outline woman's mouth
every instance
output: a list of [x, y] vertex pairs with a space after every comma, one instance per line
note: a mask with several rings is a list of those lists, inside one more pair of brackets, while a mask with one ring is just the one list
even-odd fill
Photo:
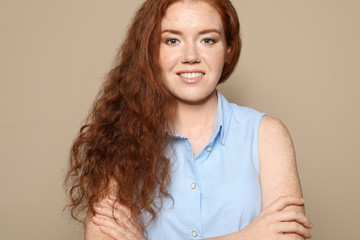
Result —
[[195, 72], [191, 73], [181, 73], [178, 75], [184, 78], [190, 78], [188, 79], [194, 78], [198, 78], [203, 76], [204, 74], [200, 72]]
[[183, 72], [177, 73], [177, 74], [181, 80], [185, 83], [189, 84], [193, 84], [198, 82], [202, 79], [205, 74], [204, 72], [200, 71], [192, 71], [190, 72]]

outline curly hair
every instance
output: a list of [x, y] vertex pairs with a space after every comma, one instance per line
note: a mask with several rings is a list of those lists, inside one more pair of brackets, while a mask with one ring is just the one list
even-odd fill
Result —
[[[112, 182], [116, 183], [116, 191], [112, 192], [120, 203], [129, 208], [132, 214], [140, 222], [141, 228], [145, 226], [140, 215], [145, 211], [151, 214], [152, 221], [161, 207], [161, 200], [158, 206], [154, 205], [154, 200], [169, 197], [168, 189], [171, 179], [170, 172], [171, 166], [170, 161], [165, 152], [166, 148], [171, 141], [173, 133], [171, 127], [175, 117], [177, 104], [174, 98], [167, 90], [161, 78], [161, 70], [159, 66], [160, 32], [161, 21], [165, 14], [168, 7], [179, 0], [146, 0], [137, 12], [128, 30], [126, 38], [118, 52], [114, 67], [109, 73], [99, 92], [85, 123], [81, 128], [77, 137], [74, 141], [70, 152], [69, 163], [66, 177], [64, 182], [69, 196], [69, 203], [67, 207], [71, 209], [71, 215], [74, 219], [83, 222], [79, 215], [85, 210], [92, 211], [95, 204], [105, 197], [109, 192]], [[230, 50], [228, 60], [224, 66], [222, 75], [218, 83], [224, 82], [230, 75], [234, 69], [240, 56], [241, 42], [239, 34], [240, 28], [236, 12], [229, 0], [209, 0], [205, 1], [215, 7], [220, 14], [226, 35], [227, 44]]]

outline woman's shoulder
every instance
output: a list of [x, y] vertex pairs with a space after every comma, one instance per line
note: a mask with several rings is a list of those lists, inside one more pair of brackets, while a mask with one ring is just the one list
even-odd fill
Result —
[[245, 106], [239, 105], [236, 103], [228, 101], [228, 100], [222, 93], [218, 91], [220, 105], [224, 112], [231, 111], [232, 113], [235, 117], [239, 116], [241, 116], [239, 117], [251, 115], [250, 116], [254, 115], [255, 116], [264, 115], [264, 113], [262, 113], [259, 111], [253, 108]]
[[256, 115], [263, 114], [260, 111], [250, 107], [244, 106], [239, 105], [235, 103], [230, 103], [231, 106], [233, 110], [233, 112], [235, 112], [239, 114], [248, 114], [252, 115], [250, 114]]
[[232, 109], [233, 117], [238, 118], [245, 118], [249, 119], [260, 120], [260, 127], [265, 131], [273, 131], [273, 133], [284, 134], [289, 134], [287, 129], [285, 125], [279, 118], [272, 116], [271, 116], [256, 109], [250, 107], [244, 106], [239, 105], [235, 103], [230, 103], [230, 105]]
[[264, 137], [268, 139], [269, 137], [274, 138], [287, 139], [291, 140], [291, 137], [289, 131], [285, 125], [279, 118], [272, 116], [267, 115], [262, 118], [260, 125], [260, 132], [263, 133]]
[[242, 122], [246, 121], [254, 123], [265, 136], [272, 135], [270, 136], [274, 138], [281, 137], [289, 138], [290, 134], [285, 125], [281, 120], [276, 117], [268, 115], [262, 112], [257, 109], [251, 107], [239, 105], [235, 103], [229, 102], [220, 92], [220, 100], [223, 106], [222, 107], [225, 114], [230, 114], [233, 120]]
[[258, 122], [267, 114], [262, 112], [253, 108], [245, 106], [241, 106], [234, 103], [230, 103], [230, 104], [232, 111], [232, 116], [234, 119], [243, 121], [245, 120], [250, 121], [254, 121]]

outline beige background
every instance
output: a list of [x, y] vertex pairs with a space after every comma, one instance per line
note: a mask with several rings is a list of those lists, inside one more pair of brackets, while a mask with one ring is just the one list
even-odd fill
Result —
[[[82, 239], [81, 227], [60, 211], [65, 203], [65, 195], [62, 188], [63, 177], [70, 145], [87, 113], [101, 82], [109, 68], [132, 15], [142, 1], [98, 0], [0, 0], [0, 186], [1, 190], [0, 207], [0, 239], [34, 239], [39, 240]], [[359, 188], [360, 179], [359, 172], [360, 97], [357, 93], [360, 88], [360, 32], [360, 2], [356, 0], [305, 0], [301, 1], [285, 0], [232, 0], [240, 16], [244, 46], [239, 66], [234, 74], [222, 89], [224, 95], [235, 102], [281, 118], [291, 131], [296, 146], [298, 163], [308, 214], [315, 226], [312, 232], [315, 240], [353, 240], [358, 238], [360, 193]]]

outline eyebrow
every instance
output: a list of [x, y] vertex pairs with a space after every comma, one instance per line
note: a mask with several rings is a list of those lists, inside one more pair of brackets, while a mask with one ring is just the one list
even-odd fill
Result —
[[[200, 30], [199, 35], [201, 35], [214, 32], [220, 35], [221, 35], [221, 32], [217, 29], [205, 29], [201, 31]], [[161, 34], [166, 33], [170, 33], [180, 35], [182, 34], [182, 32], [177, 30], [170, 29], [166, 29], [162, 31]]]

